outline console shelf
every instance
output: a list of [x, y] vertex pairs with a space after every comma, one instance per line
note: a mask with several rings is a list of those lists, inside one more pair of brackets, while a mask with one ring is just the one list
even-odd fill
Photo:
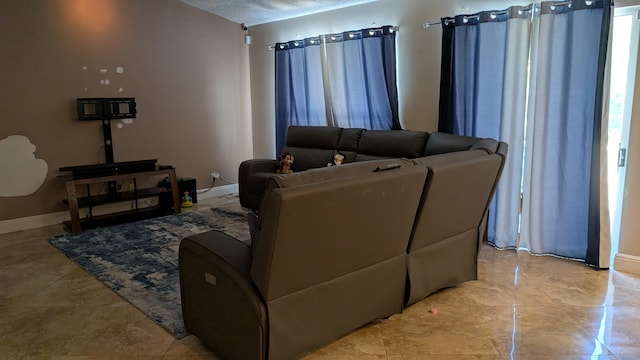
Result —
[[[68, 205], [71, 220], [63, 223], [71, 232], [78, 233], [86, 229], [145, 219], [175, 213], [180, 213], [180, 200], [178, 191], [172, 191], [173, 207], [173, 212], [157, 207], [138, 208], [138, 203], [140, 199], [160, 196], [163, 192], [158, 188], [151, 188], [137, 189], [137, 179], [155, 176], [168, 176], [172, 189], [178, 189], [177, 179], [173, 167], [157, 170], [115, 175], [66, 180], [67, 199], [62, 201]], [[106, 194], [78, 196], [77, 191], [77, 186], [88, 186], [92, 184], [114, 182], [117, 181], [133, 181], [134, 186], [133, 190]], [[92, 215], [92, 208], [97, 205], [120, 202], [133, 201], [136, 209], [97, 216]], [[89, 208], [89, 217], [85, 219], [80, 219], [79, 208]]]
[[[148, 219], [161, 216], [169, 215], [174, 212], [166, 209], [162, 209], [156, 206], [137, 210], [131, 210], [101, 215], [95, 215], [89, 218], [83, 219], [80, 220], [81, 231], [102, 227], [110, 226], [124, 223]], [[73, 226], [71, 221], [63, 221], [65, 231], [73, 232]]]
[[[136, 191], [126, 191], [118, 192], [114, 195], [108, 194], [103, 194], [92, 196], [78, 197], [77, 199], [79, 208], [94, 206], [104, 204], [122, 201], [134, 201], [139, 199], [155, 197], [163, 193], [159, 188], [148, 188], [144, 189], [140, 189]], [[64, 198], [63, 203], [68, 204], [69, 200]]]

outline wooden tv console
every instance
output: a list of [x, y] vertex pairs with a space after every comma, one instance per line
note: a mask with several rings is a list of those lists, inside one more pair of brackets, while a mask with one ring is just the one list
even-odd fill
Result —
[[[156, 187], [137, 189], [137, 179], [166, 175], [170, 180], [173, 205], [173, 213], [178, 214], [181, 210], [177, 179], [174, 168], [162, 168], [157, 170], [143, 171], [132, 173], [121, 174], [73, 179], [66, 180], [67, 199], [63, 201], [68, 205], [70, 214], [70, 221], [64, 223], [72, 233], [79, 233], [85, 229], [144, 219], [168, 214], [167, 209], [151, 208], [139, 208], [138, 200], [145, 198], [158, 197], [163, 193], [162, 189]], [[128, 191], [106, 194], [91, 195], [90, 184], [106, 183], [118, 181], [133, 181], [133, 188]], [[126, 201], [131, 201], [136, 205], [132, 210], [96, 216], [93, 215], [93, 207], [98, 205]], [[77, 186], [87, 186], [87, 196], [77, 196]], [[79, 208], [89, 208], [89, 216], [85, 219], [80, 219]]]

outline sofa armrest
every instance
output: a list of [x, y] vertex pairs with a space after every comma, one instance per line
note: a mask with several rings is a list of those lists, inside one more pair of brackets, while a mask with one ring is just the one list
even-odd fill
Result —
[[253, 189], [257, 191], [250, 190], [249, 178], [252, 174], [259, 173], [276, 173], [277, 167], [277, 161], [273, 159], [250, 159], [242, 162], [239, 167], [238, 178], [238, 187], [240, 203], [243, 207], [250, 208], [256, 208], [251, 195], [256, 191], [261, 193], [263, 189]]
[[427, 156], [440, 154], [459, 151], [464, 151], [468, 150], [481, 139], [476, 137], [457, 135], [439, 132], [435, 132], [430, 134], [425, 146], [424, 155]]
[[179, 267], [183, 317], [186, 330], [199, 338], [218, 355], [224, 358], [264, 358], [266, 353], [267, 315], [265, 306], [254, 286], [249, 273], [251, 261], [251, 252], [249, 246], [230, 236], [216, 230], [184, 238], [181, 242], [179, 250]]
[[254, 173], [261, 172], [276, 172], [277, 168], [277, 160], [273, 159], [250, 159], [242, 162], [239, 167], [239, 180], [248, 176]]

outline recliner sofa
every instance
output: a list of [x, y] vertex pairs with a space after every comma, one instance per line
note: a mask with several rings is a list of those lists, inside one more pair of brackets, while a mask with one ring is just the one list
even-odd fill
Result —
[[[453, 135], [445, 133], [430, 133], [421, 131], [401, 130], [369, 130], [357, 128], [347, 128], [320, 126], [290, 126], [288, 130], [283, 152], [291, 153], [296, 157], [291, 170], [298, 172], [314, 168], [326, 167], [328, 163], [332, 163], [335, 151], [344, 155], [344, 163], [393, 158], [405, 158], [412, 159], [444, 153], [482, 148], [490, 152], [495, 152], [499, 143], [495, 140]], [[268, 179], [277, 173], [277, 159], [251, 159], [242, 162], [239, 167], [238, 180], [240, 202], [243, 207], [258, 211]]]
[[492, 153], [482, 149], [447, 153], [415, 159], [415, 164], [428, 168], [428, 174], [424, 187], [409, 246], [407, 250], [408, 257], [407, 282], [405, 301], [406, 305], [412, 304], [443, 288], [455, 286], [469, 280], [477, 279], [477, 256], [487, 222], [488, 208], [503, 167], [507, 149], [506, 144], [502, 143], [499, 152]]
[[[507, 144], [491, 139], [481, 139], [444, 134], [397, 131], [391, 133], [341, 129], [349, 134], [360, 133], [360, 139], [372, 135], [369, 145], [383, 141], [383, 137], [414, 138], [414, 142], [405, 141], [403, 151], [418, 144], [428, 156], [357, 161], [358, 156], [374, 158], [393, 151], [385, 146], [357, 147], [351, 144], [351, 148], [372, 150], [349, 153], [345, 145], [340, 149], [354, 161], [341, 166], [310, 168], [287, 175], [266, 172], [262, 198], [259, 202], [259, 224], [249, 246], [222, 233], [213, 231], [184, 238], [180, 245], [180, 272], [183, 312], [186, 330], [197, 336], [220, 356], [230, 359], [296, 359], [371, 321], [389, 316], [441, 289], [477, 278], [477, 250], [489, 203], [494, 193], [507, 153]], [[324, 162], [334, 150], [313, 137], [312, 148], [304, 148], [302, 142], [287, 142], [304, 158]], [[313, 129], [296, 129], [303, 132]]]
[[[407, 249], [427, 172], [426, 168], [402, 159], [393, 159], [349, 164], [336, 169], [322, 168], [286, 175], [275, 175], [270, 180], [260, 212], [260, 229], [253, 235], [251, 247], [220, 232], [213, 231], [188, 237], [180, 242], [179, 259], [183, 315], [186, 331], [197, 336], [218, 355], [226, 359], [296, 359], [320, 346], [330, 342], [373, 320], [386, 317], [402, 311], [406, 281]], [[400, 166], [384, 171], [373, 171], [393, 163]]]

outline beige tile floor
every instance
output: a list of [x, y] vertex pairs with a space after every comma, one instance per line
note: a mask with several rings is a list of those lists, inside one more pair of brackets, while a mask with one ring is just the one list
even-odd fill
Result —
[[[640, 359], [640, 277], [613, 271], [595, 271], [580, 263], [548, 257], [533, 257], [524, 252], [499, 251], [484, 245], [480, 252], [478, 280], [439, 292], [391, 317], [368, 325], [307, 356], [307, 360], [342, 360], [488, 359]], [[0, 359], [217, 359], [193, 336], [178, 340], [88, 274], [47, 243], [46, 239], [63, 231], [61, 225], [0, 235]]]

